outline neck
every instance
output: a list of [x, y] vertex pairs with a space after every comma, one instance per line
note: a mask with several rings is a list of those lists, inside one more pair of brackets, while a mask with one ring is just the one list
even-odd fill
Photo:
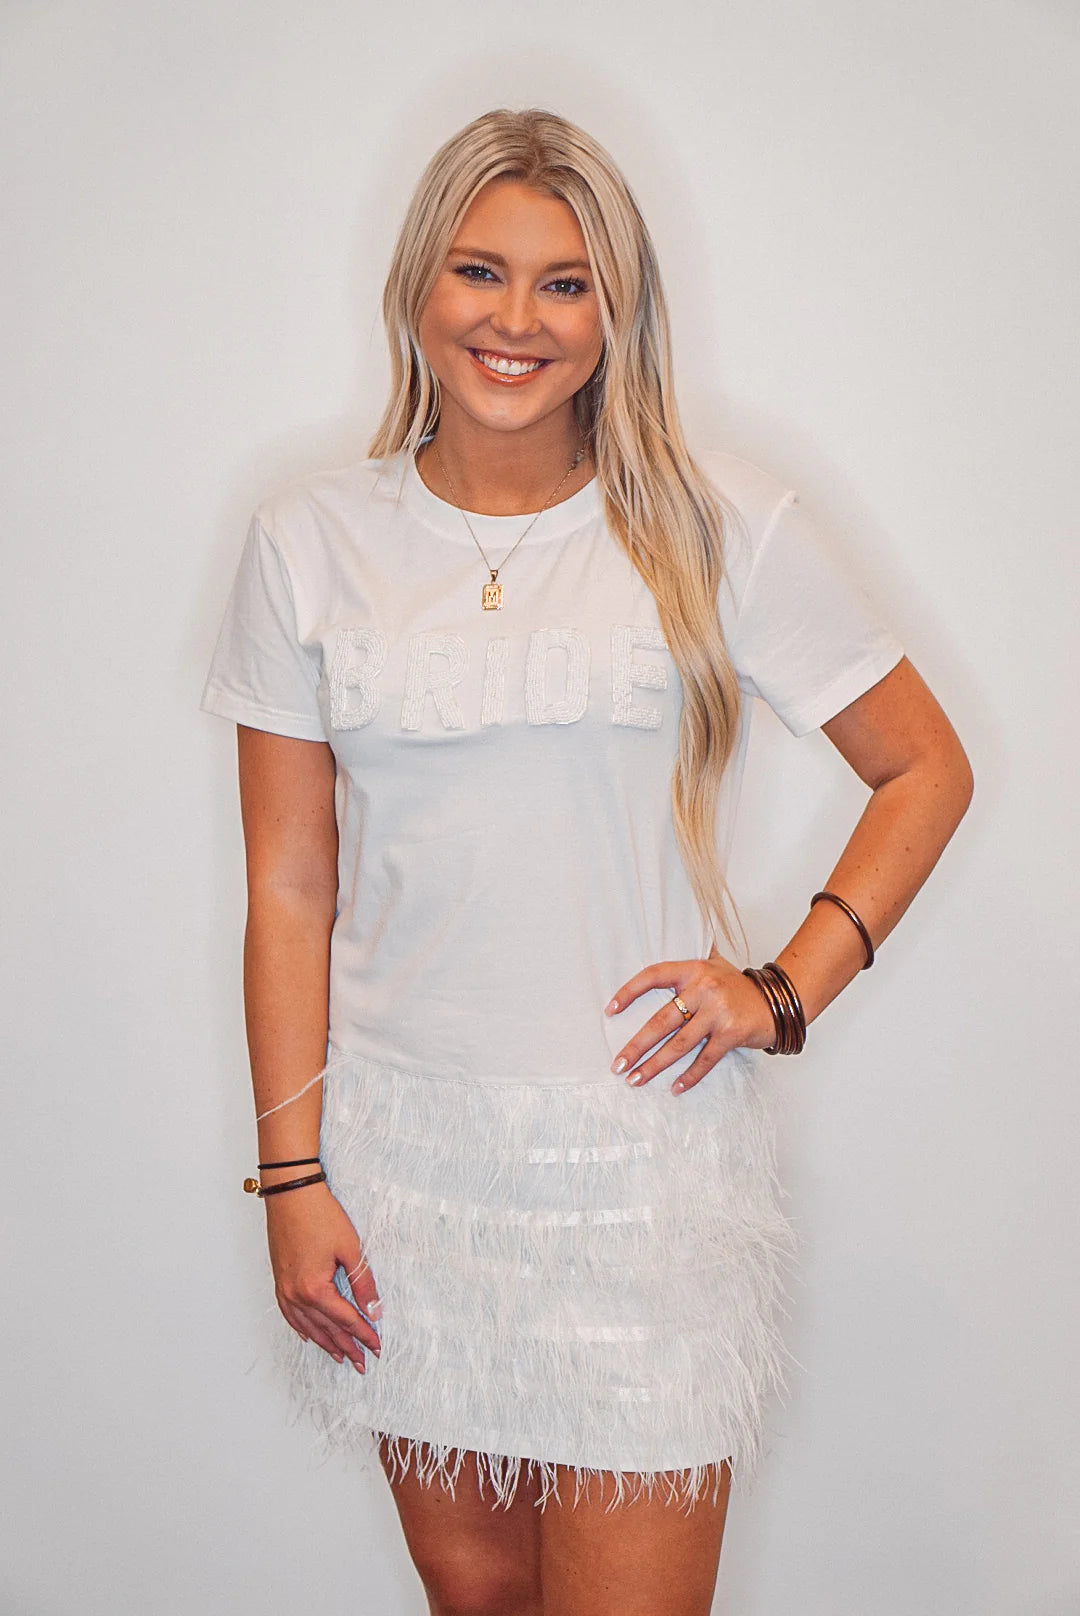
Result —
[[[454, 486], [451, 490], [431, 441], [418, 452], [416, 464], [425, 484], [438, 496], [479, 514], [515, 515], [538, 511], [571, 465], [581, 440], [571, 406], [520, 430], [498, 431], [483, 427], [454, 406], [452, 400], [444, 399], [437, 434], [439, 455]], [[589, 454], [568, 474], [552, 504], [557, 504], [572, 496], [590, 480], [593, 470]]]

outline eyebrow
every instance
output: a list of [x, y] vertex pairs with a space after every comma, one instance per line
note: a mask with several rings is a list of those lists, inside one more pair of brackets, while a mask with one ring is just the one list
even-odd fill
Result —
[[[475, 258], [482, 258], [503, 268], [507, 268], [507, 261], [502, 255], [480, 248], [454, 246], [449, 250], [455, 254]], [[549, 263], [541, 273], [548, 274], [574, 269], [590, 269], [588, 262], [582, 259]]]

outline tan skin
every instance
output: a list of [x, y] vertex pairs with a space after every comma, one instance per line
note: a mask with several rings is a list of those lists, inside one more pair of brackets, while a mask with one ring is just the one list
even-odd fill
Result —
[[[571, 401], [601, 355], [600, 324], [584, 240], [568, 205], [503, 179], [484, 188], [467, 213], [422, 317], [420, 342], [442, 386], [441, 452], [462, 503], [469, 509], [502, 516], [537, 511], [571, 461], [578, 441]], [[560, 1472], [561, 1503], [535, 1509], [537, 1490], [523, 1476], [509, 1510], [482, 1499], [471, 1455], [455, 1491], [420, 1486], [412, 1474], [391, 1482], [406, 1541], [436, 1616], [707, 1616], [715, 1587], [731, 1480], [726, 1463], [720, 1466], [718, 1503], [708, 1493], [689, 1514], [657, 1494], [609, 1511], [610, 1490], [595, 1487], [574, 1506], [573, 1472]], [[244, 961], [245, 1001], [257, 1113], [269, 1111], [322, 1068], [326, 1050], [330, 936], [336, 901], [335, 765], [330, 746], [238, 726], [239, 769], [249, 894]], [[940, 706], [908, 658], [821, 728], [871, 794], [833, 870], [818, 884], [846, 897], [880, 946], [925, 882], [971, 801], [973, 776], [962, 746]], [[366, 1268], [360, 1237], [327, 1187], [321, 1184], [264, 1201], [279, 1307], [293, 1329], [363, 1374], [366, 1350], [378, 1352], [377, 1315], [376, 1277]], [[764, 1048], [775, 1036], [771, 1013], [757, 987], [717, 951], [707, 960], [657, 961], [613, 989], [611, 1013], [653, 986], [677, 989], [694, 1015], [684, 1028], [678, 1010], [664, 1007], [621, 1050], [629, 1077], [654, 1082], [683, 1051], [702, 1045], [680, 1086], [707, 1079], [712, 1066], [734, 1047]], [[775, 957], [793, 979], [811, 1023], [858, 973], [865, 958], [859, 934], [837, 906], [819, 902]], [[321, 1098], [318, 1085], [258, 1122], [261, 1161], [317, 1155]], [[526, 379], [507, 383], [485, 371], [476, 352], [549, 361]], [[452, 497], [430, 448], [417, 459], [421, 476], [443, 499]], [[352, 1275], [356, 1308], [338, 1294], [332, 1277], [339, 1263]], [[559, 490], [566, 499], [595, 474], [588, 458]], [[267, 1182], [296, 1174], [285, 1170], [263, 1174]]]

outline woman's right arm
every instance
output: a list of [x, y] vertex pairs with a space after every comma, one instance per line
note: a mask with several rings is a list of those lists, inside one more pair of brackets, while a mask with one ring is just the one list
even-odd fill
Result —
[[[288, 737], [237, 724], [239, 785], [246, 854], [248, 902], [244, 947], [245, 1014], [258, 1128], [259, 1161], [275, 1162], [319, 1156], [321, 1083], [293, 1098], [324, 1067], [327, 1047], [330, 942], [337, 897], [337, 833], [334, 804], [335, 763], [328, 744]], [[363, 1373], [365, 1347], [379, 1354], [379, 1335], [337, 1289], [333, 1278], [339, 1264], [348, 1274], [358, 1306], [375, 1318], [379, 1312], [375, 1285], [353, 1225], [325, 1183], [264, 1198], [269, 1246], [279, 1307], [290, 1326], [341, 1361], [346, 1357]], [[319, 1170], [315, 1167], [261, 1171], [260, 1181], [268, 1185]]]

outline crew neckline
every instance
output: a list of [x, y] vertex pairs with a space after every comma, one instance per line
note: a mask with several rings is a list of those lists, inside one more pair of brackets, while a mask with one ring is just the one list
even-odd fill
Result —
[[[569, 498], [550, 506], [538, 516], [536, 512], [502, 516], [466, 511], [469, 523], [482, 545], [486, 538], [497, 544], [516, 541], [535, 516], [535, 523], [521, 539], [522, 547], [563, 538], [583, 527], [600, 513], [601, 505], [596, 475]], [[410, 452], [402, 451], [404, 462], [403, 494], [410, 509], [430, 527], [449, 540], [471, 546], [475, 543], [459, 507], [439, 497], [426, 485]]]

